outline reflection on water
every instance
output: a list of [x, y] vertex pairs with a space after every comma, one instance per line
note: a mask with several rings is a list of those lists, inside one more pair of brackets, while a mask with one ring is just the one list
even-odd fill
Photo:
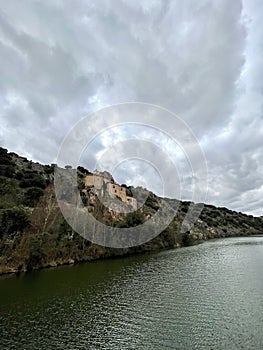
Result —
[[4, 276], [0, 278], [0, 295], [1, 349], [157, 349], [263, 349], [263, 237], [249, 237], [247, 238], [232, 238], [207, 242], [197, 246], [119, 259], [95, 262], [34, 272], [17, 276]]

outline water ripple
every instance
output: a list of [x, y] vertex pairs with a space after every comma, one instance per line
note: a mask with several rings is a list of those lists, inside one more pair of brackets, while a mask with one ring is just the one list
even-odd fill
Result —
[[18, 277], [0, 278], [1, 300], [0, 304], [1, 340], [1, 349], [77, 349], [137, 349], [230, 349], [263, 349], [263, 279], [262, 275], [263, 259], [263, 237], [258, 237], [234, 238], [207, 242], [198, 246], [133, 257], [40, 271]]

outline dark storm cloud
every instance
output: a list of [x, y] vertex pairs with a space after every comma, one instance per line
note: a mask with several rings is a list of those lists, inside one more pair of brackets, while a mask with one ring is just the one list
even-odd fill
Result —
[[[2, 145], [16, 152], [46, 163], [55, 161], [59, 145], [70, 128], [85, 115], [98, 109], [112, 104], [130, 101], [148, 102], [162, 106], [179, 115], [190, 127], [197, 136], [205, 152], [209, 171], [208, 188], [208, 202], [262, 215], [263, 131], [262, 115], [263, 69], [263, 28], [261, 24], [263, 19], [261, 0], [227, 1], [196, 0], [174, 1], [143, 0], [59, 1], [11, 1], [2, 2], [0, 13], [0, 114], [1, 121], [0, 138]], [[150, 180], [153, 174], [148, 168], [141, 167], [142, 174], [137, 175], [139, 167], [137, 163], [126, 177], [127, 181], [137, 180], [151, 188]], [[111, 142], [109, 137], [101, 136], [93, 144], [87, 165], [93, 165], [101, 153]], [[161, 143], [169, 154], [173, 154], [182, 172], [184, 168], [175, 148], [170, 147], [160, 139]], [[186, 169], [184, 187], [189, 186], [191, 177]], [[128, 133], [114, 136], [116, 140], [129, 137]], [[120, 172], [120, 179], [125, 179], [123, 168]], [[151, 133], [145, 130], [147, 137], [151, 139]]]

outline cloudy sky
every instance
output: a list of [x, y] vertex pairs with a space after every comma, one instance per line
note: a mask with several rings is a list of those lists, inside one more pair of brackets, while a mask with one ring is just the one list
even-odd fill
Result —
[[[263, 15], [262, 0], [172, 0], [115, 0], [81, 1], [43, 0], [8, 1], [0, 0], [0, 145], [38, 162], [49, 163], [56, 161], [59, 148], [65, 136], [77, 122], [104, 107], [127, 102], [139, 102], [157, 105], [176, 114], [195, 136], [204, 153], [208, 173], [206, 202], [255, 215], [263, 215]], [[176, 172], [171, 175], [169, 161], [159, 166], [164, 174], [160, 177], [151, 162], [151, 158], [163, 160], [162, 151], [174, 163], [181, 178], [181, 187], [182, 198], [192, 197], [189, 193], [191, 164], [187, 169], [176, 144], [170, 143], [162, 127], [157, 136], [155, 128], [138, 126], [130, 127], [125, 125], [99, 134], [82, 160], [91, 170], [97, 160], [117, 142], [121, 145], [121, 153], [124, 157], [115, 173], [118, 181], [147, 187], [160, 194], [161, 177], [165, 176], [170, 183], [177, 182]], [[169, 121], [169, 128], [174, 131], [176, 124], [154, 112], [148, 124], [155, 126], [162, 120]], [[156, 144], [152, 147], [136, 147], [124, 141], [129, 139]], [[114, 113], [108, 109], [110, 122], [122, 122], [123, 115]], [[129, 154], [130, 149], [146, 149], [146, 155], [137, 154], [137, 160], [128, 161], [128, 156], [136, 158], [136, 154]]]

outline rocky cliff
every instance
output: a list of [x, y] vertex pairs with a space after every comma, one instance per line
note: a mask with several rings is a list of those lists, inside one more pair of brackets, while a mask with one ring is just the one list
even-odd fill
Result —
[[[263, 217], [255, 217], [232, 211], [226, 208], [217, 208], [211, 205], [205, 205], [199, 217], [194, 226], [181, 232], [182, 223], [189, 208], [190, 202], [180, 202], [174, 199], [164, 199], [169, 206], [178, 208], [176, 215], [169, 225], [162, 233], [148, 242], [137, 247], [117, 249], [109, 248], [94, 244], [74, 232], [64, 219], [58, 206], [54, 190], [54, 171], [55, 165], [44, 165], [30, 161], [0, 147], [0, 269], [0, 273], [27, 271], [39, 268], [112, 257], [138, 253], [166, 248], [170, 248], [199, 243], [205, 240], [214, 238], [259, 234], [263, 234]], [[92, 188], [84, 192], [83, 177], [86, 169], [78, 167], [78, 185], [83, 203], [94, 216], [98, 220], [112, 227], [133, 227], [145, 222], [156, 213], [160, 205], [161, 198], [141, 188], [133, 188], [127, 187], [127, 194], [136, 193], [138, 198], [147, 198], [142, 207], [137, 211], [126, 214], [119, 214], [106, 208], [99, 200]], [[192, 211], [199, 209], [200, 204], [194, 204]]]

